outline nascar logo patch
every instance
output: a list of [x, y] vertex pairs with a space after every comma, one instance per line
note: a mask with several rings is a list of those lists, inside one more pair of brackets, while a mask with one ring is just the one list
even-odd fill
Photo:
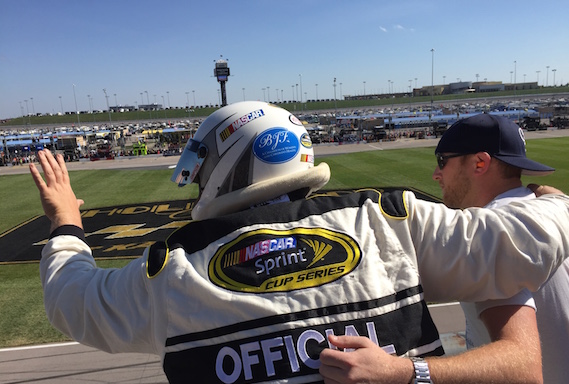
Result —
[[209, 278], [216, 285], [237, 292], [261, 293], [290, 291], [303, 288], [316, 287], [332, 282], [353, 271], [360, 262], [361, 252], [355, 240], [346, 234], [319, 228], [296, 228], [287, 230], [260, 229], [242, 234], [232, 241], [219, 248], [209, 263]]

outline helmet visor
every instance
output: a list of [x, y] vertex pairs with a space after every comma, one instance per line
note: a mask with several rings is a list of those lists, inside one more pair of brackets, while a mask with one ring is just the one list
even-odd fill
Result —
[[185, 148], [178, 162], [170, 181], [177, 183], [180, 187], [193, 182], [199, 171], [201, 166], [207, 155], [208, 151], [207, 147], [203, 143], [190, 139], [187, 143]]

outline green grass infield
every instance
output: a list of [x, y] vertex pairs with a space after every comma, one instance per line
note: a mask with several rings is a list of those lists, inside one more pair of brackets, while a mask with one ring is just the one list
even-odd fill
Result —
[[[413, 188], [437, 197], [441, 196], [438, 184], [431, 179], [435, 166], [433, 147], [423, 148], [401, 149], [355, 153], [318, 158], [318, 162], [328, 162], [332, 171], [332, 177], [325, 189], [342, 189], [372, 186], [379, 187], [399, 186]], [[24, 264], [5, 264], [0, 266], [0, 348], [67, 340], [47, 322], [44, 312], [38, 263]], [[198, 196], [195, 186], [179, 188], [169, 180], [172, 170], [110, 170], [70, 171], [71, 182], [77, 196], [85, 200], [84, 209], [128, 204], [177, 200]], [[35, 216], [43, 214], [37, 191], [30, 174], [0, 176], [0, 234], [7, 232]], [[566, 152], [569, 145], [569, 137], [528, 140], [528, 152], [531, 158], [556, 168], [556, 172], [546, 177], [524, 177], [524, 183], [536, 183], [552, 185], [564, 191], [569, 191], [569, 157]], [[121, 267], [129, 260], [102, 260], [97, 263], [102, 267]]]

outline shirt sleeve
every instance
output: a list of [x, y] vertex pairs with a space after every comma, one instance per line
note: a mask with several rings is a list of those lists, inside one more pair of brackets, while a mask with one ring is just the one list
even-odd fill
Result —
[[535, 291], [539, 288], [563, 261], [569, 253], [569, 239], [566, 235], [569, 231], [569, 197], [564, 195], [548, 195], [535, 199], [516, 202], [494, 209], [472, 208], [461, 211], [449, 209], [442, 205], [416, 199], [413, 194], [407, 193], [406, 202], [409, 207], [410, 218], [408, 225], [417, 254], [418, 267], [427, 300], [438, 301], [456, 300], [474, 302], [512, 297], [524, 288]]
[[152, 334], [152, 310], [146, 284], [146, 273], [144, 258], [135, 259], [125, 267], [118, 269], [107, 269], [97, 268], [89, 247], [73, 228], [64, 228], [50, 238], [43, 249], [40, 265], [40, 275], [44, 291], [44, 303], [47, 316], [51, 324], [66, 335], [81, 343], [109, 352], [132, 352], [157, 353]]
[[533, 296], [531, 292], [526, 289], [524, 289], [512, 297], [506, 299], [488, 300], [481, 302], [475, 303], [476, 314], [479, 319], [481, 313], [490, 308], [501, 306], [507, 306], [511, 305], [522, 306], [527, 306], [537, 310]]

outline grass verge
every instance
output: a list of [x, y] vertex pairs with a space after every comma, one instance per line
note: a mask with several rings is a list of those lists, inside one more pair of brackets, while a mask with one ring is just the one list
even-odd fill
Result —
[[[435, 165], [433, 147], [364, 152], [325, 157], [318, 160], [329, 163], [332, 171], [332, 178], [326, 188], [331, 189], [353, 188], [369, 186], [401, 186], [415, 188], [437, 197], [441, 196], [439, 187], [431, 178]], [[7, 347], [67, 340], [47, 322], [44, 313], [38, 263], [0, 265], [0, 347]], [[195, 186], [179, 188], [169, 181], [171, 170], [95, 170], [71, 172], [71, 179], [76, 195], [86, 201], [85, 208], [90, 208], [137, 203], [183, 199], [197, 196]], [[43, 212], [37, 191], [30, 175], [0, 176], [0, 234]], [[528, 140], [528, 151], [533, 159], [554, 167], [558, 170], [552, 175], [544, 177], [524, 177], [524, 183], [532, 182], [552, 185], [569, 192], [569, 158], [566, 154], [569, 143], [569, 136], [565, 138]], [[123, 260], [107, 260], [98, 262], [99, 266], [106, 268], [124, 266], [128, 261]]]

